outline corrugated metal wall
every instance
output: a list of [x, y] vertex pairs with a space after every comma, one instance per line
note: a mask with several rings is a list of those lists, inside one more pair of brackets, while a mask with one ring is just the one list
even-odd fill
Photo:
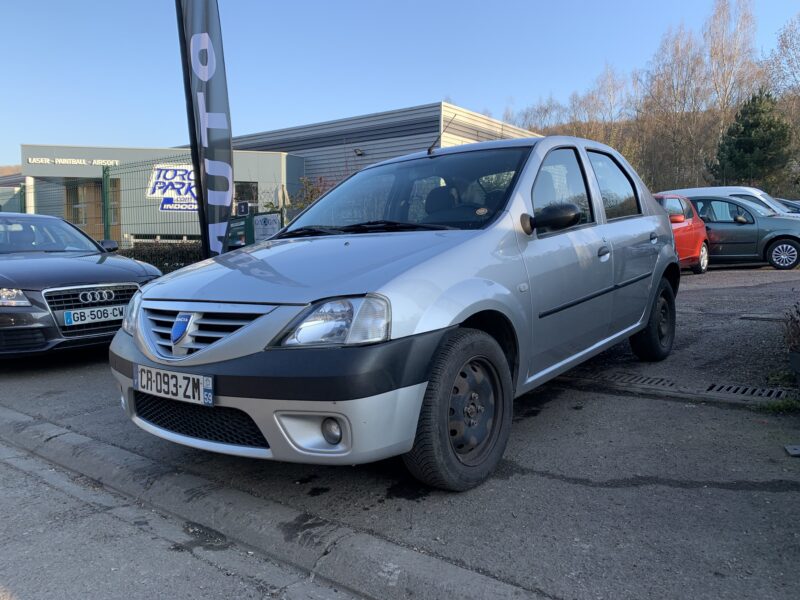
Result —
[[442, 127], [455, 117], [437, 146], [445, 147], [480, 141], [531, 136], [531, 133], [477, 113], [446, 103], [435, 103], [408, 108], [238, 137], [234, 139], [234, 148], [241, 150], [269, 150], [289, 152], [305, 158], [305, 175], [313, 180], [322, 178], [326, 183], [333, 184], [366, 166], [391, 158], [425, 150], [435, 141]]

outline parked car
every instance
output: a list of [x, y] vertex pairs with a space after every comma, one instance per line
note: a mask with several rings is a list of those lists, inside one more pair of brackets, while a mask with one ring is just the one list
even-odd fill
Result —
[[800, 214], [800, 201], [781, 198], [775, 198], [775, 200], [782, 204], [790, 213], [796, 214]]
[[72, 225], [56, 217], [0, 212], [0, 356], [13, 357], [29, 353], [109, 342], [121, 324], [128, 301], [141, 286], [162, 274], [153, 266], [112, 254], [118, 248], [114, 241], [96, 242]]
[[677, 253], [679, 257], [681, 266], [691, 268], [695, 274], [702, 274], [706, 272], [709, 264], [709, 256], [708, 241], [705, 224], [688, 198], [673, 194], [661, 194], [653, 196], [665, 210], [669, 216], [674, 236]]
[[273, 238], [162, 277], [136, 293], [110, 351], [111, 367], [121, 389], [121, 404], [134, 423], [157, 436], [192, 447], [241, 456], [309, 463], [353, 465], [401, 454], [410, 471], [424, 483], [445, 489], [463, 490], [481, 483], [501, 460], [509, 435], [514, 399], [626, 338], [642, 360], [661, 360], [671, 352], [675, 328], [675, 299], [680, 277], [669, 220], [630, 165], [613, 148], [566, 136], [481, 143], [419, 153], [365, 168], [324, 195]]
[[781, 216], [788, 216], [792, 218], [800, 219], [800, 214], [793, 210], [787, 207], [764, 191], [758, 188], [743, 186], [717, 186], [709, 187], [689, 188], [659, 192], [659, 194], [676, 194], [688, 197], [694, 197], [699, 195], [716, 196], [724, 196], [743, 199], [755, 203], [776, 213]]
[[706, 225], [711, 262], [744, 262], [765, 261], [770, 263], [774, 268], [782, 270], [792, 269], [800, 265], [800, 220], [776, 213], [760, 205], [745, 199], [721, 196], [699, 195], [689, 198]]

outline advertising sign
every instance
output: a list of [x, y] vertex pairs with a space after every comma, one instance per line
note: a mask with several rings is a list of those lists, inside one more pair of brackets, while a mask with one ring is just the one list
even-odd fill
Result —
[[187, 112], [194, 170], [200, 177], [194, 182], [203, 251], [206, 256], [220, 255], [227, 249], [229, 225], [234, 189], [231, 125], [218, 5], [216, 0], [175, 0], [183, 69]]
[[267, 239], [273, 236], [282, 228], [280, 211], [279, 212], [267, 213], [258, 214], [253, 216], [254, 241], [259, 242]]
[[159, 211], [166, 212], [198, 211], [197, 192], [195, 181], [195, 173], [191, 164], [155, 164], [151, 173], [146, 192], [146, 199], [160, 199]]

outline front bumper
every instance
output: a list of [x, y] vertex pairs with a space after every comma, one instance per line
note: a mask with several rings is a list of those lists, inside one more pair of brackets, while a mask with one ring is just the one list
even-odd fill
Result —
[[[131, 336], [118, 332], [110, 348], [111, 369], [120, 386], [123, 409], [138, 427], [165, 439], [196, 448], [233, 455], [293, 462], [324, 464], [358, 464], [374, 461], [408, 452], [413, 444], [421, 405], [427, 384], [429, 366], [443, 335], [443, 330], [369, 346], [337, 348], [311, 348], [273, 349], [230, 360], [195, 366], [156, 363], [139, 351]], [[133, 390], [133, 369], [136, 364], [181, 372], [215, 376], [214, 406], [206, 407], [153, 397]], [[340, 444], [330, 445], [322, 436], [321, 423], [327, 417], [336, 418], [344, 432]], [[255, 437], [244, 431], [251, 427], [257, 429]], [[246, 441], [262, 437], [263, 443]]]

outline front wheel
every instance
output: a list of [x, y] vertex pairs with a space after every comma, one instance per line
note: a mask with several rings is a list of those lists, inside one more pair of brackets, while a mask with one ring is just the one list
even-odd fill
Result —
[[662, 278], [658, 288], [646, 327], [632, 336], [629, 341], [633, 351], [640, 360], [650, 362], [663, 360], [670, 354], [674, 341], [676, 320], [675, 297], [672, 287], [666, 279]]
[[422, 406], [413, 447], [403, 458], [406, 466], [415, 477], [427, 485], [447, 490], [460, 491], [472, 488], [484, 481], [496, 467], [503, 455], [510, 433], [513, 399], [511, 374], [506, 356], [494, 338], [482, 331], [464, 328], [455, 330], [447, 335], [434, 358], [428, 384]]
[[794, 240], [786, 239], [775, 241], [770, 247], [767, 252], [767, 258], [769, 262], [775, 269], [782, 270], [788, 270], [793, 269], [800, 264], [800, 244]]
[[703, 274], [707, 272], [709, 261], [709, 255], [708, 246], [706, 242], [704, 242], [701, 247], [699, 256], [698, 263], [691, 267], [692, 271], [696, 274]]

